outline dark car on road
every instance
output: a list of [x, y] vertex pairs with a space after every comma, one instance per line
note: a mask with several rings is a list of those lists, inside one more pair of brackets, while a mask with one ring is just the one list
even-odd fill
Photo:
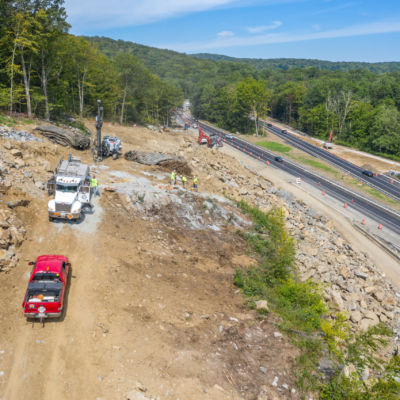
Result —
[[276, 156], [275, 159], [275, 161], [279, 162], [283, 162], [283, 158], [280, 156]]
[[287, 134], [287, 130], [283, 129], [282, 131], [281, 129], [281, 133]]
[[368, 170], [363, 170], [362, 173], [363, 174], [369, 177], [373, 177], [373, 175], [374, 175], [372, 171]]

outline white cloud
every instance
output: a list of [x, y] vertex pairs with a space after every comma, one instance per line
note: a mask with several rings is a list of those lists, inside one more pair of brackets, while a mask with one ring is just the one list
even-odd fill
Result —
[[217, 36], [221, 38], [230, 37], [234, 36], [234, 33], [231, 31], [222, 31], [217, 34]]
[[354, 25], [332, 30], [303, 33], [298, 32], [282, 33], [272, 33], [261, 35], [225, 37], [216, 39], [207, 43], [203, 42], [183, 43], [158, 46], [159, 47], [172, 49], [177, 51], [190, 52], [197, 52], [205, 50], [218, 49], [233, 47], [261, 45], [266, 44], [287, 43], [323, 39], [328, 39], [378, 34], [400, 32], [400, 21], [380, 21], [367, 24]]
[[207, 10], [237, 2], [237, 0], [120, 0], [116, 1], [102, 0], [65, 0], [65, 7], [69, 16], [68, 20], [73, 26], [78, 25], [77, 29], [86, 28], [106, 28], [139, 25], [178, 15]]
[[282, 22], [280, 21], [273, 21], [272, 24], [268, 25], [253, 27], [248, 27], [246, 28], [249, 33], [259, 33], [275, 29], [282, 25]]

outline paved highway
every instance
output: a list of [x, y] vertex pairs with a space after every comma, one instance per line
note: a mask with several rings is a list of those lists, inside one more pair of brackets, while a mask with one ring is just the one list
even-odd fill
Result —
[[331, 164], [384, 194], [400, 202], [400, 182], [394, 179], [392, 184], [391, 179], [383, 175], [368, 177], [362, 173], [363, 169], [352, 163], [329, 152], [329, 151], [311, 144], [297, 136], [289, 133], [283, 133], [281, 129], [273, 125], [263, 122], [261, 123], [269, 130], [284, 140], [289, 144], [325, 161]]
[[400, 215], [394, 211], [378, 204], [373, 201], [368, 199], [341, 186], [332, 181], [307, 170], [291, 161], [279, 162], [275, 160], [275, 155], [265, 149], [240, 139], [233, 135], [229, 135], [220, 130], [200, 122], [201, 128], [206, 132], [217, 134], [221, 136], [225, 143], [241, 151], [265, 164], [271, 165], [277, 168], [284, 170], [291, 175], [317, 187], [322, 191], [324, 191], [326, 196], [331, 196], [343, 203], [347, 203], [349, 208], [353, 208], [359, 212], [367, 218], [370, 218], [382, 224], [384, 229], [388, 228], [394, 232], [400, 235]]

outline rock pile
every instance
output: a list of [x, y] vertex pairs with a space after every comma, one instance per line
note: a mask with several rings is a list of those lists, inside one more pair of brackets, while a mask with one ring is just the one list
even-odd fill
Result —
[[0, 209], [0, 271], [6, 271], [15, 266], [18, 261], [18, 258], [15, 253], [15, 249], [21, 245], [25, 237], [26, 232], [20, 220], [10, 210], [4, 209]]
[[[350, 324], [354, 330], [363, 330], [379, 322], [385, 322], [393, 328], [400, 343], [400, 292], [385, 278], [385, 274], [371, 261], [366, 253], [359, 253], [335, 230], [333, 222], [309, 207], [304, 202], [296, 200], [292, 194], [274, 187], [271, 183], [260, 177], [254, 172], [249, 172], [237, 165], [232, 169], [232, 160], [218, 152], [205, 154], [199, 152], [193, 157], [193, 150], [187, 145], [187, 158], [192, 157], [192, 164], [197, 171], [201, 171], [203, 182], [211, 176], [217, 177], [225, 194], [236, 200], [244, 199], [251, 204], [258, 205], [264, 212], [273, 207], [282, 207], [285, 213], [288, 231], [295, 238], [297, 246], [297, 266], [302, 280], [310, 279], [322, 283], [326, 301], [333, 307], [347, 314]], [[233, 172], [242, 169], [242, 174]]]
[[158, 165], [168, 170], [172, 170], [176, 169], [179, 174], [191, 175], [191, 169], [183, 157], [172, 154], [166, 154], [154, 152], [129, 151], [123, 155], [126, 160], [137, 162], [141, 164], [148, 165]]
[[17, 141], [24, 142], [35, 141], [42, 142], [43, 140], [25, 131], [21, 130], [16, 130], [13, 128], [8, 127], [4, 126], [0, 126], [0, 137]]
[[53, 142], [59, 144], [63, 146], [69, 146], [81, 150], [89, 148], [90, 144], [90, 138], [87, 133], [75, 128], [61, 128], [56, 126], [50, 125], [42, 125], [35, 128], [35, 130]]

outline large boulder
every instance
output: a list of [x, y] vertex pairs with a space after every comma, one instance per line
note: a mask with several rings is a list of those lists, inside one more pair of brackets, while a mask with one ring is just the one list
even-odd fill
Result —
[[90, 136], [85, 132], [81, 131], [77, 129], [71, 129], [61, 128], [56, 126], [50, 125], [42, 125], [35, 128], [35, 130], [50, 140], [65, 147], [69, 146], [74, 148], [83, 150], [89, 148], [90, 144]]

